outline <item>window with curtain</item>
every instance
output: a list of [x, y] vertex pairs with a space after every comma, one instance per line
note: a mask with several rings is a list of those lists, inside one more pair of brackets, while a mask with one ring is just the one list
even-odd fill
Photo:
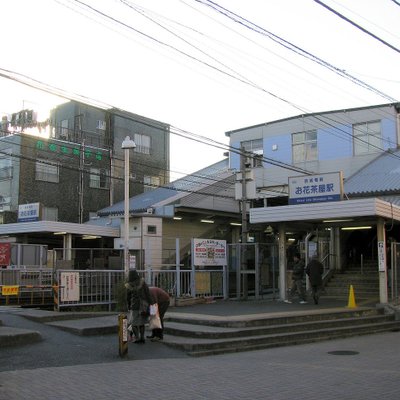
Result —
[[354, 151], [354, 155], [358, 155], [376, 152], [380, 151], [382, 146], [381, 139], [381, 125], [380, 121], [370, 121], [372, 122], [367, 122], [353, 125], [353, 135]]
[[36, 161], [35, 170], [35, 179], [41, 181], [51, 182], [58, 183], [59, 181], [59, 165], [56, 163], [51, 162], [43, 160], [38, 160]]
[[308, 161], [314, 161], [318, 159], [317, 142], [317, 134], [316, 129], [312, 131], [300, 132], [292, 134], [292, 155], [293, 163], [296, 163]]
[[134, 139], [133, 139], [136, 145], [136, 147], [133, 151], [145, 154], [150, 154], [151, 144], [151, 139], [149, 136], [140, 134], [134, 134]]
[[99, 168], [90, 168], [90, 179], [89, 186], [92, 188], [97, 188], [108, 189], [110, 184], [109, 174], [107, 169]]

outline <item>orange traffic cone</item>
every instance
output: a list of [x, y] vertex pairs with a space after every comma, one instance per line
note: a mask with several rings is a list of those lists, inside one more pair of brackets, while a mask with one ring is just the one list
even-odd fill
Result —
[[357, 306], [356, 304], [354, 292], [353, 285], [350, 285], [349, 295], [348, 299], [348, 303], [347, 307], [350, 308], [356, 308]]

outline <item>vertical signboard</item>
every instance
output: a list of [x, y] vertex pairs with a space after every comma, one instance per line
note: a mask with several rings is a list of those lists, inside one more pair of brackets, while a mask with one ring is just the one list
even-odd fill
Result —
[[75, 301], [79, 301], [80, 297], [79, 273], [80, 272], [61, 272], [60, 282], [61, 284], [61, 301], [64, 302]]
[[9, 243], [0, 243], [0, 266], [6, 266], [10, 265], [11, 251], [11, 244]]
[[386, 253], [384, 243], [383, 241], [378, 241], [378, 260], [379, 272], [385, 272], [386, 270]]

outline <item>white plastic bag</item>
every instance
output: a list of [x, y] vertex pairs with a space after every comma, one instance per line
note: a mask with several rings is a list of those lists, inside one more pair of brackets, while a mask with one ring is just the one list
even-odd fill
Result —
[[150, 315], [149, 322], [149, 329], [153, 330], [154, 329], [162, 329], [161, 321], [158, 313], [155, 315]]
[[153, 330], [154, 329], [162, 329], [162, 327], [161, 320], [159, 315], [158, 304], [156, 303], [150, 306], [149, 329]]
[[158, 308], [158, 304], [156, 303], [152, 305], [150, 305], [150, 316], [158, 315], [159, 313]]

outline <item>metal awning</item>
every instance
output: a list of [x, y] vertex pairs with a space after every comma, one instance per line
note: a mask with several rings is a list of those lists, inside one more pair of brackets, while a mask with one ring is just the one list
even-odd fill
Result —
[[0, 224], [0, 235], [28, 234], [31, 233], [50, 233], [65, 232], [66, 234], [87, 235], [93, 235], [107, 237], [120, 237], [119, 228], [107, 227], [85, 224], [80, 224], [63, 222], [49, 221], [38, 221], [34, 222], [26, 222], [6, 224]]
[[332, 202], [326, 202], [272, 207], [256, 208], [250, 209], [250, 223], [254, 224], [261, 223], [295, 222], [320, 222], [328, 220], [357, 218], [362, 220], [368, 217], [373, 218], [381, 217], [385, 219], [396, 221], [400, 221], [400, 207], [377, 198], [366, 198], [368, 199], [347, 200]]

